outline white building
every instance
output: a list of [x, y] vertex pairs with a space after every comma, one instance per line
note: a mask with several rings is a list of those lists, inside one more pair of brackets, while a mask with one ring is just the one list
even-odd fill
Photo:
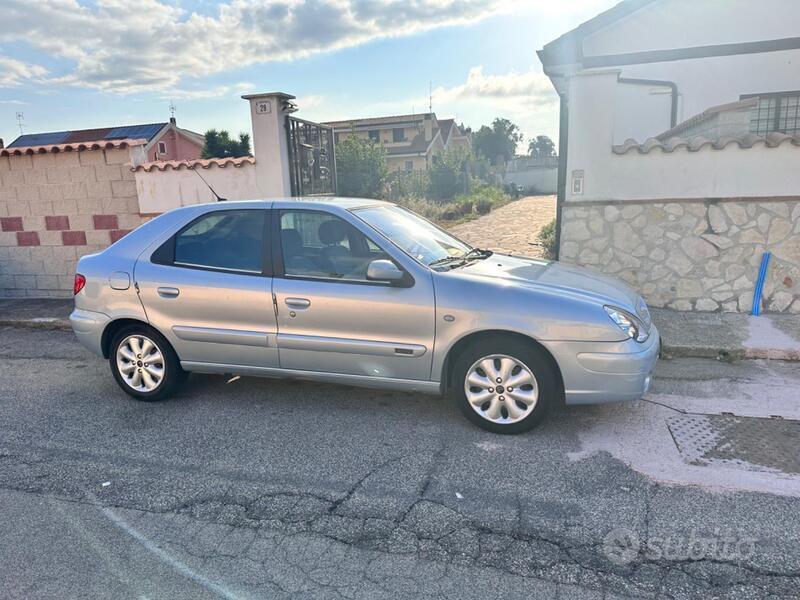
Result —
[[765, 251], [774, 254], [764, 292], [767, 309], [800, 311], [800, 1], [780, 0], [627, 0], [545, 46], [538, 54], [561, 99], [559, 202], [559, 258], [595, 267], [619, 275], [643, 292], [653, 305], [702, 310], [750, 311], [759, 264]]

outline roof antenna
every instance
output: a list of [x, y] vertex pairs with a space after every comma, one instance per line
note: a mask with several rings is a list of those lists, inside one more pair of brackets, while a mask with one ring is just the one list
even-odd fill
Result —
[[18, 125], [20, 133], [20, 135], [23, 135], [24, 133], [23, 129], [24, 127], [23, 123], [24, 119], [24, 113], [22, 112], [16, 112], [16, 120], [18, 121]]
[[429, 113], [432, 113], [432, 82], [433, 81], [429, 80]]
[[217, 202], [227, 201], [227, 199], [218, 195], [214, 189], [210, 185], [202, 176], [196, 169], [196, 164], [190, 164], [188, 160], [184, 161], [187, 166], [187, 168], [195, 172], [216, 198]]
[[176, 124], [176, 117], [175, 119], [176, 108], [172, 100], [170, 98], [169, 110], [171, 115], [170, 119], [170, 123], [175, 124]]

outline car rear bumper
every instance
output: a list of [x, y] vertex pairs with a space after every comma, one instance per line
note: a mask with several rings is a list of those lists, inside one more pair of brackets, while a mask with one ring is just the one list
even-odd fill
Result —
[[111, 319], [107, 315], [97, 312], [78, 309], [74, 309], [69, 318], [71, 326], [79, 342], [86, 348], [99, 356], [103, 356], [102, 345], [102, 336], [105, 329]]
[[566, 403], [570, 405], [616, 402], [640, 399], [649, 390], [653, 371], [657, 362], [660, 349], [660, 338], [658, 330], [653, 325], [649, 339], [642, 344], [632, 341], [609, 345], [585, 343], [562, 343], [551, 349], [561, 369], [564, 382]]

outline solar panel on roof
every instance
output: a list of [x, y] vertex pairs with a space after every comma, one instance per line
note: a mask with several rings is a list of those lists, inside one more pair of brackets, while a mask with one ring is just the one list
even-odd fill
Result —
[[105, 135], [104, 139], [110, 140], [115, 139], [150, 139], [166, 124], [160, 123], [155, 124], [128, 126], [114, 128]]
[[63, 131], [61, 132], [53, 132], [37, 134], [26, 134], [19, 137], [7, 147], [21, 147], [36, 146], [53, 145], [63, 143], [70, 133], [69, 131]]

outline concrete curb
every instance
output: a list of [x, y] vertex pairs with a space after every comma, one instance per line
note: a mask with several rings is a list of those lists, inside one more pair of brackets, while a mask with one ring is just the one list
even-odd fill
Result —
[[0, 319], [0, 326], [31, 329], [50, 330], [71, 330], [71, 325], [67, 319], [55, 318], [14, 319]]

